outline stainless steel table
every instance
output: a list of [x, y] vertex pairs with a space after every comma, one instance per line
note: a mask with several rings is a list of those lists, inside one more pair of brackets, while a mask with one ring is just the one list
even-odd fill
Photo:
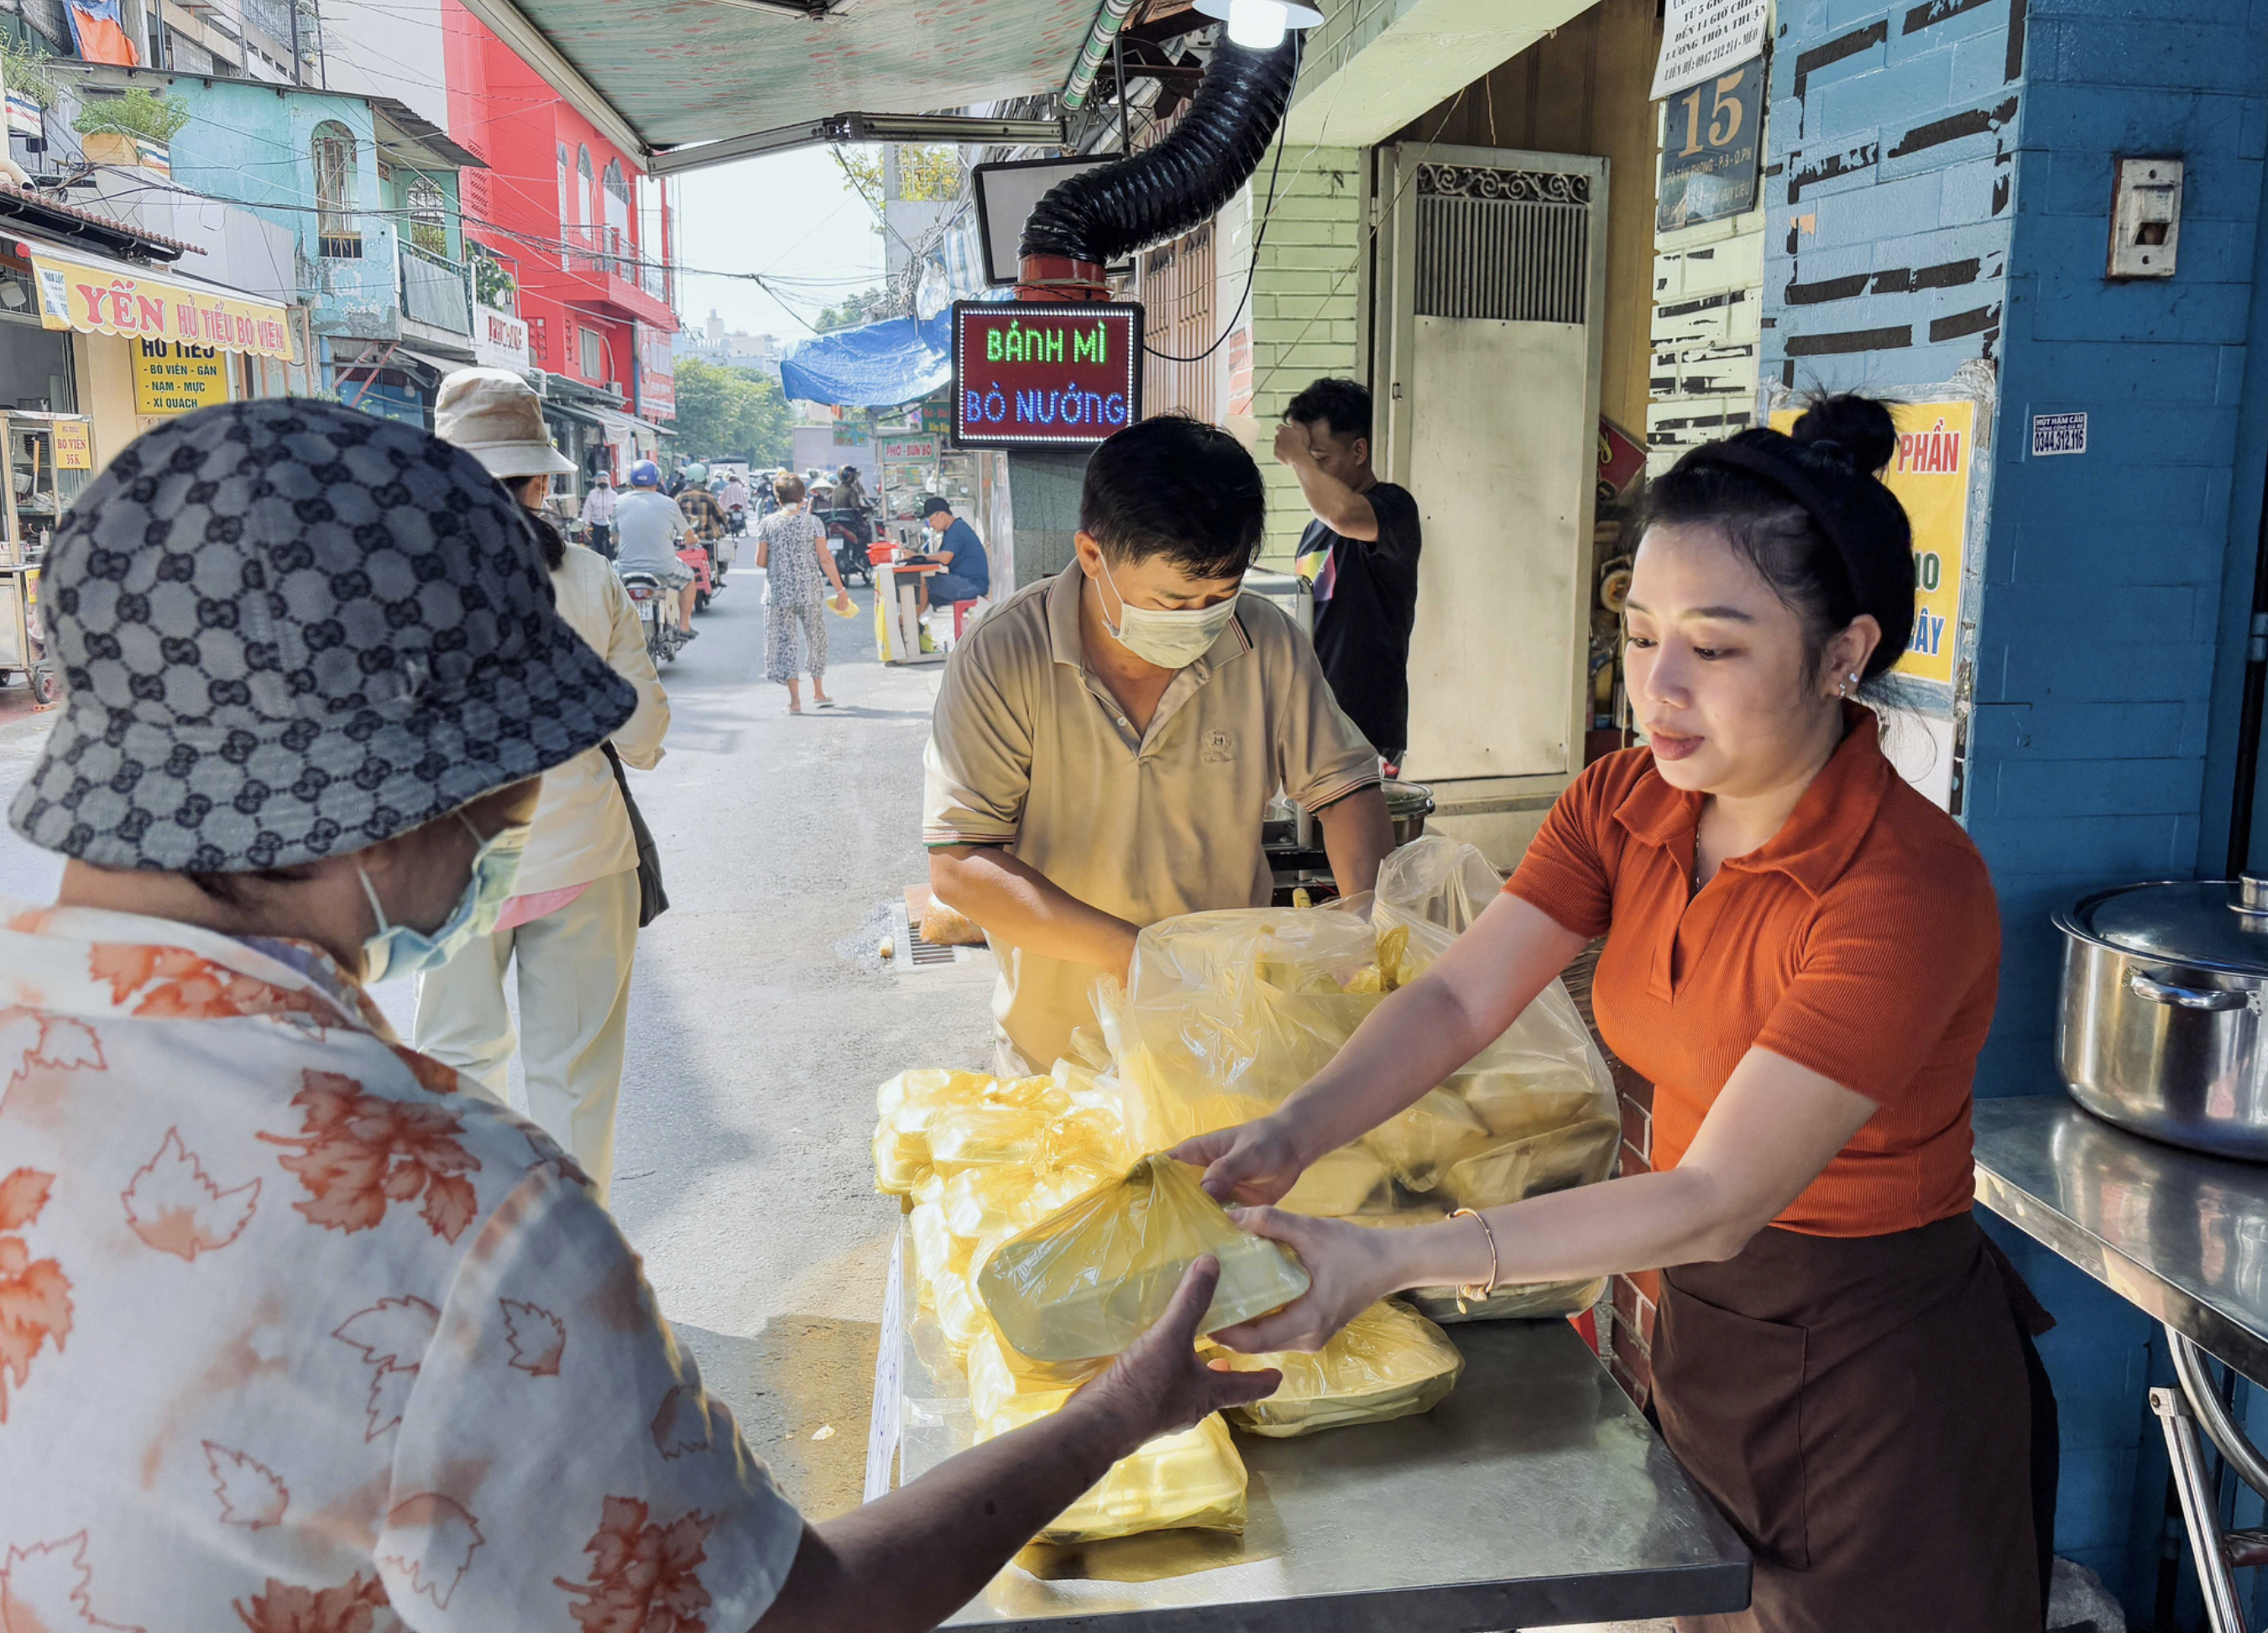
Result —
[[2103, 1122], [2060, 1095], [1977, 1100], [1974, 1113], [1976, 1180], [1979, 1202], [2172, 1329], [2257, 1381], [2268, 1381], [2268, 1166], [2199, 1154], [2136, 1136]]
[[2200, 1429], [2246, 1482], [2268, 1494], [2268, 1461], [2228, 1417], [2205, 1358], [2207, 1351], [2257, 1382], [2268, 1383], [2268, 1166], [2193, 1152], [2128, 1133], [2093, 1116], [2063, 1096], [1979, 1100], [1974, 1108], [1976, 1181], [1978, 1202], [2164, 1324], [2180, 1388], [2151, 1388], [2148, 1401], [2164, 1431], [2212, 1627], [2219, 1633], [2244, 1633], [2230, 1569], [2268, 1537], [2221, 1532], [2216, 1481], [2207, 1473], [2197, 1431]]
[[[1055, 1633], [1462, 1633], [1736, 1609], [1749, 1600], [1748, 1552], [1565, 1321], [1476, 1323], [1448, 1329], [1468, 1360], [1457, 1389], [1427, 1416], [1286, 1440], [1237, 1437], [1250, 1476], [1248, 1523], [1241, 1537], [1193, 1531], [1161, 1533], [1079, 1548], [1029, 1548], [947, 1625]], [[878, 1369], [875, 1432], [870, 1443], [870, 1491], [887, 1486], [893, 1446], [902, 1479], [913, 1479], [969, 1442], [965, 1384], [946, 1357], [933, 1320], [914, 1309], [902, 1251], [892, 1276]]]

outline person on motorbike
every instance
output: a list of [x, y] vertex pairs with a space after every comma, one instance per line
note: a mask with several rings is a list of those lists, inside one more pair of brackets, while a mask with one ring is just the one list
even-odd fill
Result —
[[871, 499], [864, 488], [861, 473], [855, 465], [846, 465], [841, 469], [834, 495], [835, 508], [857, 511], [862, 516], [870, 508]]
[[705, 486], [689, 484], [678, 497], [678, 504], [685, 517], [693, 537], [710, 548], [713, 560], [716, 542], [726, 532], [725, 511], [716, 496]]
[[661, 491], [662, 479], [657, 464], [643, 460], [632, 467], [630, 477], [630, 491], [618, 501], [615, 514], [618, 544], [615, 569], [621, 574], [637, 572], [650, 575], [677, 593], [678, 629], [682, 639], [690, 640], [699, 633], [693, 627], [695, 577], [676, 555], [678, 541], [688, 533], [684, 511]]
[[744, 523], [750, 499], [748, 484], [736, 473], [727, 476], [719, 497], [729, 521], [737, 511]]

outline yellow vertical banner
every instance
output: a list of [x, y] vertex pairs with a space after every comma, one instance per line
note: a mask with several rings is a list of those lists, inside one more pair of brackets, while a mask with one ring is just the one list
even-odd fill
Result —
[[[1889, 405], [1898, 436], [1898, 447], [1882, 480], [1904, 508], [1911, 527], [1916, 591], [1915, 625], [1906, 651], [1895, 673], [1949, 685], [1953, 682], [1974, 451], [1975, 402], [1966, 399]], [[1788, 407], [1771, 413], [1771, 428], [1786, 433], [1802, 410]]]

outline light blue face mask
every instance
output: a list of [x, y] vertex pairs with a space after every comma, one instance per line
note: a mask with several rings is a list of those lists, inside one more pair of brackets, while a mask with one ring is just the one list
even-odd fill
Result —
[[485, 841], [460, 812], [456, 818], [478, 843], [467, 887], [446, 920], [432, 932], [423, 932], [406, 925], [391, 923], [366, 872], [358, 866], [357, 872], [375, 915], [378, 931], [364, 943], [364, 981], [372, 982], [437, 968], [475, 938], [490, 933], [512, 890], [530, 831], [526, 825], [509, 825]]

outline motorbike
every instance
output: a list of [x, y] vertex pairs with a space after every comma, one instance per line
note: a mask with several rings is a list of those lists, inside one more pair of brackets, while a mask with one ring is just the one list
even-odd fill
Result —
[[657, 665], [672, 662], [683, 641], [675, 626], [674, 606], [676, 593], [666, 587], [656, 575], [631, 570], [620, 575], [646, 635], [649, 655]]
[[695, 605], [696, 612], [707, 609], [718, 587], [713, 544], [710, 541], [696, 539], [677, 552], [678, 558], [694, 575], [696, 592]]
[[876, 538], [871, 520], [863, 511], [849, 509], [832, 509], [818, 512], [826, 526], [828, 541], [839, 573], [846, 585], [854, 574], [870, 588], [874, 583], [873, 565], [866, 552]]

